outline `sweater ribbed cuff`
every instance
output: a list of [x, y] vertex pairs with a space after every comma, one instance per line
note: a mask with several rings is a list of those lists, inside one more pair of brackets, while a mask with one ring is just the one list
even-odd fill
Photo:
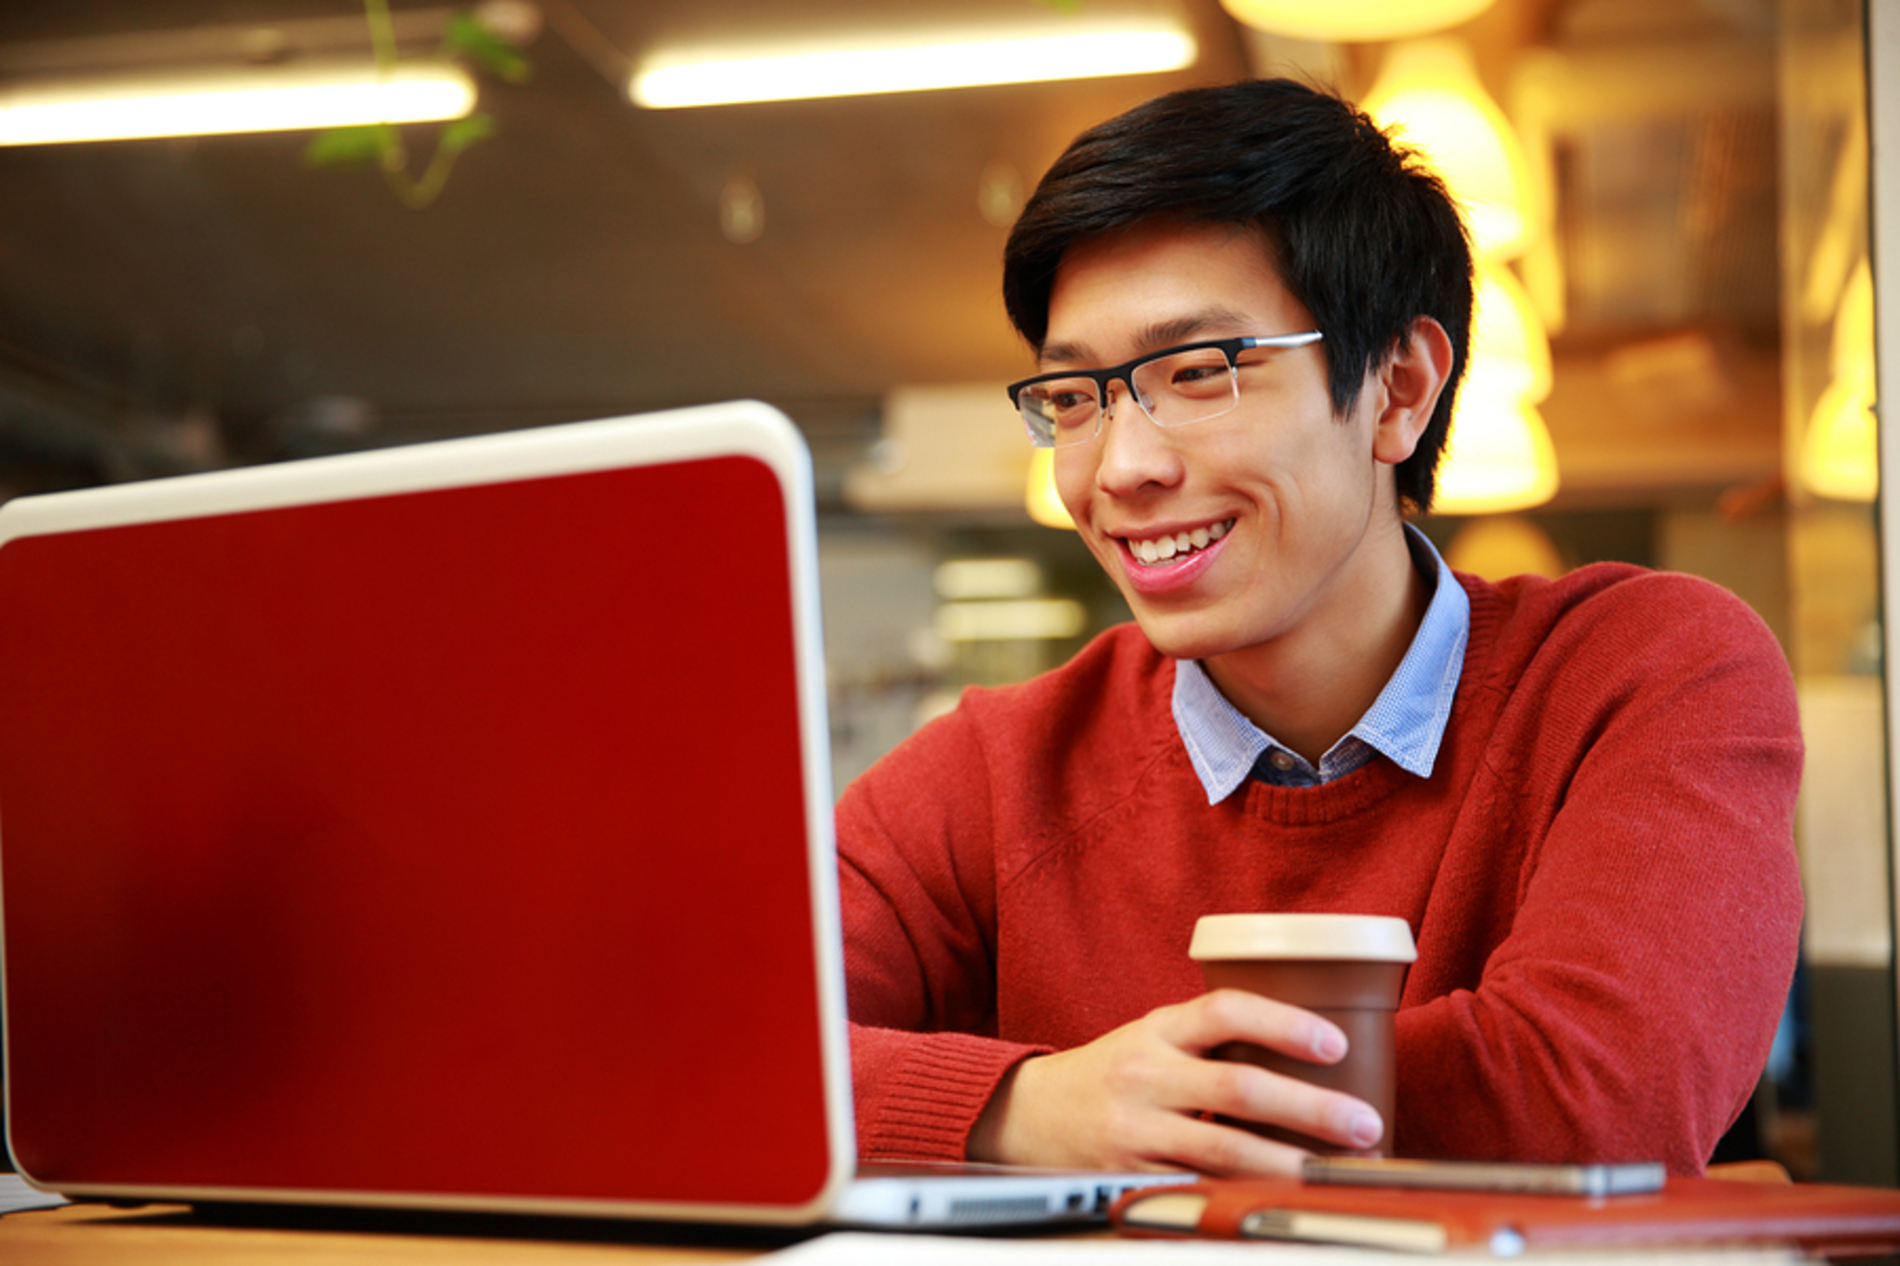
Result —
[[866, 1159], [964, 1161], [970, 1132], [1007, 1071], [1026, 1057], [1049, 1052], [1050, 1048], [947, 1032], [920, 1035], [888, 1082], [876, 1120], [858, 1121], [860, 1155]]

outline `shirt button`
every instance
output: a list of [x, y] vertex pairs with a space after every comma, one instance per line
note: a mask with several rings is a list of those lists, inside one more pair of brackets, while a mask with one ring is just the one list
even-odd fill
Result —
[[1274, 768], [1282, 772], [1289, 772], [1295, 767], [1296, 759], [1292, 754], [1282, 750], [1274, 750], [1269, 757], [1269, 762]]

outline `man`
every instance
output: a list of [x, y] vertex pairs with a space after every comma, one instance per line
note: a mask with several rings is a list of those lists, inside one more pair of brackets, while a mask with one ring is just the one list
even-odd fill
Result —
[[[1790, 826], [1801, 755], [1789, 670], [1761, 621], [1712, 584], [1614, 564], [1497, 584], [1451, 573], [1403, 513], [1428, 508], [1471, 322], [1471, 266], [1462, 227], [1442, 185], [1343, 102], [1285, 80], [1177, 92], [1084, 133], [1049, 171], [1010, 236], [1003, 285], [1011, 320], [1037, 352], [1038, 374], [1011, 389], [1034, 442], [1054, 447], [1057, 485], [1083, 539], [1128, 600], [1137, 622], [1102, 634], [1065, 666], [1019, 687], [974, 692], [853, 784], [838, 806], [859, 1135], [866, 1155], [1250, 1173], [1292, 1170], [1302, 1153], [1226, 1122], [1276, 1123], [1340, 1146], [1402, 1155], [1535, 1160], [1664, 1159], [1675, 1172], [1697, 1173], [1756, 1085], [1792, 972], [1801, 906]], [[1235, 991], [1204, 994], [1185, 947], [1200, 914], [1326, 909], [1405, 917], [1420, 947], [1397, 1015], [1397, 1120], [1381, 1122], [1368, 1104], [1206, 1052], [1237, 1039], [1324, 1064], [1344, 1052], [1344, 1035], [1315, 1014]]]

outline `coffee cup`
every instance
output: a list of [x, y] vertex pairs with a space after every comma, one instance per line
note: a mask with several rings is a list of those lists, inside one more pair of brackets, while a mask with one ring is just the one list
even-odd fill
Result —
[[[1201, 966], [1207, 989], [1232, 988], [1253, 992], [1317, 1014], [1336, 1024], [1346, 1035], [1349, 1050], [1340, 1062], [1329, 1065], [1300, 1060], [1251, 1043], [1229, 1042], [1209, 1052], [1212, 1057], [1248, 1062], [1288, 1076], [1349, 1094], [1373, 1106], [1386, 1126], [1386, 1135], [1373, 1149], [1388, 1145], [1395, 1111], [1394, 1018], [1407, 969], [1417, 956], [1408, 922], [1388, 916], [1318, 913], [1211, 914], [1198, 920], [1189, 953]], [[1288, 1129], [1251, 1122], [1233, 1121], [1256, 1132], [1324, 1155], [1348, 1150]]]

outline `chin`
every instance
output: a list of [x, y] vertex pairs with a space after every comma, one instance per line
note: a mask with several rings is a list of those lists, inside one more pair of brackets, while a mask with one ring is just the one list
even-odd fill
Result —
[[1196, 629], [1177, 619], [1158, 617], [1144, 613], [1136, 606], [1135, 619], [1143, 633], [1160, 654], [1175, 659], [1201, 659], [1220, 654], [1232, 648], [1225, 639], [1210, 630]]

